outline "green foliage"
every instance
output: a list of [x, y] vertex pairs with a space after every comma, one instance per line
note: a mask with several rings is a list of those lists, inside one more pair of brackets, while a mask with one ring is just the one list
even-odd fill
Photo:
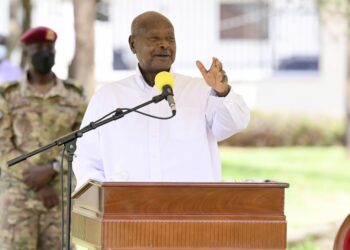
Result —
[[289, 147], [267, 148], [243, 148], [221, 147], [220, 150], [223, 168], [223, 179], [247, 179], [252, 178], [273, 179], [293, 183], [293, 190], [303, 190], [304, 186], [311, 188], [313, 192], [324, 193], [346, 190], [350, 190], [350, 164], [349, 157], [343, 147]]
[[258, 111], [253, 111], [251, 114], [251, 120], [247, 129], [240, 133], [220, 143], [221, 145], [234, 146], [268, 146], [272, 147], [281, 146], [319, 146], [342, 145], [344, 140], [345, 128], [342, 121], [327, 117], [314, 117], [298, 114], [289, 114], [269, 113]]
[[316, 0], [317, 5], [319, 9], [322, 13], [330, 18], [334, 17], [335, 16], [346, 17], [344, 18], [350, 19], [350, 1], [348, 0]]
[[292, 147], [270, 148], [243, 148], [221, 147], [220, 152], [222, 163], [222, 176], [225, 181], [259, 180], [266, 179], [289, 183], [290, 187], [286, 190], [285, 207], [285, 211], [288, 221], [288, 231], [297, 230], [298, 228], [311, 227], [322, 224], [343, 220], [349, 212], [350, 202], [350, 170], [350, 165], [349, 156], [343, 147]]
[[299, 244], [291, 246], [288, 246], [287, 250], [318, 250], [318, 249], [315, 245], [311, 239], [306, 239], [305, 241]]
[[[313, 228], [331, 223], [343, 221], [345, 217], [349, 214], [350, 202], [350, 166], [349, 155], [343, 147], [310, 147], [248, 148], [221, 147], [220, 152], [222, 163], [223, 180], [228, 181], [243, 181], [247, 179], [259, 180], [260, 179], [269, 179], [289, 183], [290, 187], [285, 190], [285, 212], [287, 219], [287, 225], [288, 237], [294, 233], [307, 228]], [[326, 248], [316, 248], [320, 242], [310, 239], [306, 239], [301, 245], [290, 245], [288, 249], [298, 250], [307, 249], [313, 250]]]
[[319, 7], [320, 8], [324, 10], [335, 10], [339, 11], [339, 13], [343, 12], [344, 14], [347, 9], [348, 11], [349, 5], [349, 0], [316, 0], [317, 3]]

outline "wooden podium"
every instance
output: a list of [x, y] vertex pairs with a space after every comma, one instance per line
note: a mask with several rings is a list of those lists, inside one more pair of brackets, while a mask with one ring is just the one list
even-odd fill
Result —
[[156, 183], [104, 182], [90, 181], [73, 195], [72, 228], [72, 238], [74, 243], [83, 247], [79, 249], [102, 249], [106, 250], [119, 249], [223, 249], [286, 249], [286, 219], [284, 213], [284, 190], [289, 184], [276, 182], [246, 183]]

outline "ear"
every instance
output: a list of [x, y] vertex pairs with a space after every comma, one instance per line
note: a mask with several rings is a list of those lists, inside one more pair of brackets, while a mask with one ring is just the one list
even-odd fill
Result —
[[129, 38], [129, 44], [131, 51], [135, 54], [136, 54], [135, 43], [135, 37], [132, 35], [130, 35]]

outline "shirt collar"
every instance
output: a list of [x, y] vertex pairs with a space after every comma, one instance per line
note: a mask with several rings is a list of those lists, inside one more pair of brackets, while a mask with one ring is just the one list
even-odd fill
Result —
[[64, 86], [63, 82], [54, 75], [54, 80], [52, 80], [56, 83], [54, 85], [47, 93], [43, 94], [36, 91], [35, 90], [35, 89], [30, 87], [29, 78], [29, 72], [27, 71], [24, 75], [19, 81], [21, 94], [27, 97], [32, 96], [42, 98], [49, 98], [55, 96], [60, 96], [64, 97], [66, 94], [66, 89]]
[[[139, 66], [137, 63], [136, 70], [136, 82], [137, 84], [142, 90], [147, 89], [152, 89], [152, 87], [150, 87], [144, 79], [139, 67]], [[173, 73], [172, 68], [170, 68], [170, 72]]]
[[144, 79], [142, 74], [139, 68], [139, 65], [137, 65], [136, 68], [136, 82], [139, 87], [143, 90], [149, 88], [151, 88]]

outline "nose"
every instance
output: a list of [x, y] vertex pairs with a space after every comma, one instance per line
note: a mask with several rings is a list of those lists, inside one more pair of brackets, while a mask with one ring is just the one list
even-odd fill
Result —
[[159, 44], [160, 48], [165, 49], [167, 49], [168, 48], [170, 44], [168, 40], [166, 39], [160, 39]]

